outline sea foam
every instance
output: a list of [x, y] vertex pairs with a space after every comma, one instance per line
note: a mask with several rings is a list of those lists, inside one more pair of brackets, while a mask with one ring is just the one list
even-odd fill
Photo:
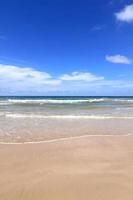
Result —
[[8, 99], [8, 103], [17, 104], [45, 104], [49, 103], [60, 104], [67, 104], [80, 103], [91, 102], [89, 103], [96, 102], [101, 102], [105, 100], [102, 98], [100, 99]]
[[133, 116], [113, 116], [109, 115], [111, 116], [97, 115], [43, 115], [27, 114], [6, 114], [5, 116], [8, 118], [33, 118], [48, 119], [133, 119]]

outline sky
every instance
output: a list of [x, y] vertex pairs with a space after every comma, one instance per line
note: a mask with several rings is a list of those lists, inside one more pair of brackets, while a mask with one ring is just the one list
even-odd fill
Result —
[[74, 95], [79, 95], [102, 96], [109, 95], [113, 96], [128, 95], [133, 95], [133, 0], [36, 0], [1, 0], [0, 3], [0, 95]]

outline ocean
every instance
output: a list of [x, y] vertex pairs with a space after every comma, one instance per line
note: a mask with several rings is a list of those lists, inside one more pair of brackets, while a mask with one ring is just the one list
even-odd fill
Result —
[[81, 96], [67, 97], [69, 96], [56, 97], [58, 96], [50, 97], [45, 97], [41, 96], [37, 97], [7, 97], [0, 97], [0, 141], [17, 141], [21, 140], [26, 141], [43, 139], [54, 138], [57, 136], [65, 134], [69, 135], [78, 134], [99, 134], [104, 133], [115, 134], [119, 133], [124, 134], [128, 126], [128, 130], [131, 134], [133, 129], [132, 123], [133, 121], [133, 97], [130, 96], [126, 97], [107, 97], [103, 96], [97, 97]]

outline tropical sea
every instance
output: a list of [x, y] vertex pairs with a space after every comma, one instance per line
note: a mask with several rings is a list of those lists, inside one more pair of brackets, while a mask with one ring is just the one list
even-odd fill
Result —
[[27, 96], [19, 97], [7, 97], [0, 97], [0, 141], [13, 142], [37, 141], [62, 137], [89, 134], [91, 135], [96, 134], [132, 134], [133, 126], [133, 97], [129, 96], [124, 97], [109, 97], [99, 96], [101, 97], [77, 96], [71, 97], [65, 96], [59, 97], [55, 96], [49, 97], [45, 97], [41, 96], [37, 97], [25, 97]]

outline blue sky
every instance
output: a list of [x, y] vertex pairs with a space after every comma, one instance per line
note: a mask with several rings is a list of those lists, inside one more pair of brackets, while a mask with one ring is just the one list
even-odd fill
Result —
[[133, 0], [47, 0], [1, 0], [0, 3], [0, 95], [133, 95]]

